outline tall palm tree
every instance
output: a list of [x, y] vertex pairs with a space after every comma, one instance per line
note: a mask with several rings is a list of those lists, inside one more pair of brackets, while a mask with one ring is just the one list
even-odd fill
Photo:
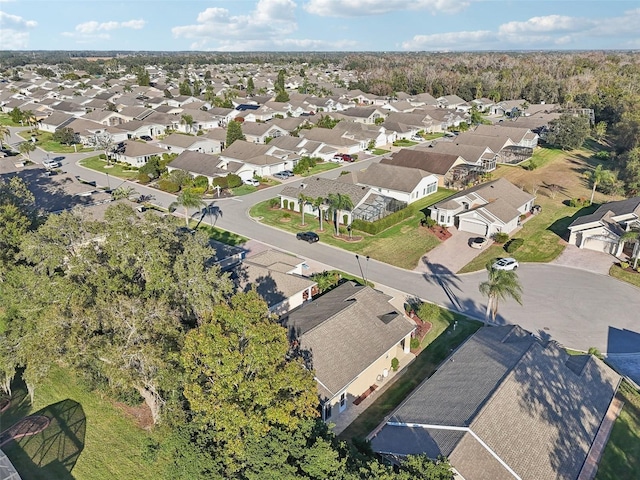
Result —
[[180, 123], [187, 126], [188, 128], [188, 132], [186, 133], [191, 133], [192, 128], [194, 123], [194, 120], [192, 116], [188, 114], [182, 114]]
[[314, 208], [318, 210], [319, 228], [320, 231], [323, 231], [323, 217], [326, 210], [326, 199], [323, 197], [318, 197], [312, 200], [312, 204]]
[[4, 148], [4, 140], [9, 138], [10, 136], [10, 130], [8, 126], [4, 125], [0, 125], [0, 148]]
[[302, 220], [300, 225], [305, 225], [305, 206], [312, 201], [312, 198], [305, 195], [303, 194], [305, 193], [300, 193], [298, 196], [298, 204], [300, 208]]
[[498, 311], [498, 304], [500, 299], [505, 300], [510, 297], [522, 305], [522, 287], [515, 271], [497, 270], [488, 265], [487, 267], [488, 273], [488, 280], [479, 285], [479, 292], [488, 299], [485, 317], [487, 319], [491, 316], [494, 322]]
[[19, 145], [18, 149], [21, 154], [26, 156], [28, 160], [29, 158], [30, 160], [30, 153], [36, 150], [36, 146], [33, 142], [29, 141], [24, 141]]
[[189, 209], [195, 208], [199, 209], [206, 206], [206, 203], [202, 200], [202, 195], [189, 188], [186, 188], [180, 192], [175, 201], [169, 205], [169, 211], [174, 212], [179, 207], [185, 208], [184, 209], [185, 220], [187, 228], [189, 225]]
[[629, 230], [623, 233], [618, 241], [622, 244], [628, 242], [634, 244], [633, 247], [631, 258], [633, 262], [633, 268], [637, 269], [640, 256], [640, 225], [634, 226]]
[[613, 179], [613, 174], [611, 171], [603, 169], [600, 163], [594, 170], [587, 172], [586, 176], [592, 184], [592, 191], [590, 200], [590, 204], [592, 204], [597, 186]]
[[336, 236], [340, 235], [339, 234], [340, 216], [340, 212], [346, 211], [350, 211], [354, 208], [354, 204], [349, 195], [338, 193], [334, 194], [329, 194], [328, 196], [329, 208], [333, 215], [336, 232]]

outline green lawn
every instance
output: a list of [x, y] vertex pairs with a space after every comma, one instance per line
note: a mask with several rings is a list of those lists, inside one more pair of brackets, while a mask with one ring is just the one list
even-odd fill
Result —
[[331, 170], [338, 168], [342, 165], [337, 163], [331, 162], [319, 162], [305, 173], [299, 175], [306, 177], [315, 175]]
[[511, 256], [521, 262], [549, 262], [556, 258], [564, 249], [566, 245], [561, 237], [565, 234], [568, 226], [576, 217], [594, 212], [598, 205], [580, 208], [566, 206], [559, 200], [551, 201], [547, 197], [539, 198], [542, 209], [541, 213], [528, 219], [521, 230], [513, 234], [511, 238], [523, 238], [525, 241], [524, 245], [510, 255], [504, 250], [503, 246], [493, 245], [489, 247], [457, 273], [467, 273], [484, 269], [486, 264], [491, 260], [498, 257]]
[[628, 272], [624, 270], [617, 265], [612, 265], [609, 272], [609, 275], [620, 280], [636, 286], [640, 288], [640, 273], [636, 273]]
[[[66, 153], [85, 152], [92, 151], [92, 148], [83, 147], [80, 143], [75, 146], [63, 145], [53, 140], [51, 133], [38, 130], [35, 134], [37, 142], [37, 146], [48, 152], [55, 153]], [[18, 135], [26, 140], [32, 139], [32, 134], [31, 130], [26, 130], [24, 131], [18, 132]]]
[[[202, 224], [197, 228], [204, 231], [208, 234], [210, 239], [214, 240], [230, 245], [234, 246], [241, 245], [247, 242], [249, 240], [246, 238], [241, 236], [216, 227], [204, 224]], [[193, 227], [193, 224], [198, 222], [191, 222]]]
[[619, 390], [619, 394], [625, 403], [622, 411], [615, 423], [598, 468], [595, 480], [615, 480], [640, 478], [640, 392], [636, 391], [631, 385], [623, 381]]
[[444, 133], [427, 133], [422, 136], [427, 140], [433, 140], [435, 139], [444, 137]]
[[[340, 434], [339, 438], [349, 441], [355, 438], [364, 438], [372, 431], [425, 379], [431, 376], [440, 364], [451, 352], [482, 326], [481, 322], [470, 320], [463, 316], [441, 308], [441, 315], [433, 324], [432, 330], [428, 333], [422, 343], [426, 346], [401, 376]], [[454, 332], [453, 328], [454, 320], [458, 322]]]
[[253, 186], [244, 184], [240, 186], [235, 188], [231, 189], [233, 195], [236, 196], [240, 196], [249, 194], [254, 192], [258, 190], [258, 187]]
[[95, 156], [84, 159], [79, 162], [81, 166], [103, 173], [107, 173], [112, 176], [124, 179], [132, 179], [138, 177], [138, 171], [132, 169], [129, 165], [117, 164], [108, 165], [106, 161], [99, 158], [99, 156]]
[[393, 142], [393, 146], [400, 147], [408, 147], [413, 146], [419, 143], [420, 142], [416, 142], [405, 139], [401, 139]]
[[[279, 209], [270, 209], [268, 201], [258, 204], [251, 208], [250, 215], [264, 223], [294, 233], [306, 230], [315, 231], [320, 237], [321, 241], [349, 251], [373, 258], [380, 261], [406, 269], [414, 269], [423, 255], [441, 242], [425, 228], [420, 228], [420, 220], [424, 217], [420, 210], [449, 196], [452, 192], [446, 189], [442, 189], [428, 197], [415, 202], [417, 214], [374, 236], [359, 232], [353, 232], [353, 237], [359, 237], [358, 241], [348, 241], [334, 236], [335, 230], [333, 223], [323, 222], [323, 231], [319, 231], [319, 222], [317, 216], [305, 214], [305, 224], [302, 225], [301, 213]], [[346, 234], [345, 227], [341, 225], [341, 233]]]
[[373, 148], [375, 149], [371, 150], [372, 155], [383, 155], [391, 152], [388, 150], [377, 148]]
[[8, 411], [2, 414], [2, 425], [7, 427], [25, 415], [39, 411], [52, 419], [50, 426], [41, 433], [6, 445], [3, 449], [17, 469], [23, 479], [36, 480], [67, 480], [156, 479], [162, 476], [156, 465], [149, 463], [142, 458], [143, 448], [151, 434], [135, 425], [133, 421], [107, 399], [98, 393], [89, 391], [79, 383], [72, 372], [54, 366], [45, 382], [35, 390], [35, 406], [29, 406], [24, 386], [16, 389], [14, 398], [23, 399], [18, 405], [12, 405]]
[[0, 125], [3, 125], [13, 127], [19, 127], [22, 126], [18, 123], [13, 122], [10, 116], [6, 114], [0, 114]]
[[553, 161], [555, 161], [567, 155], [567, 152], [561, 149], [549, 148], [539, 148], [535, 149], [531, 159], [524, 162], [518, 166], [526, 169], [530, 164], [531, 160], [535, 161], [537, 165], [536, 169], [544, 166]]

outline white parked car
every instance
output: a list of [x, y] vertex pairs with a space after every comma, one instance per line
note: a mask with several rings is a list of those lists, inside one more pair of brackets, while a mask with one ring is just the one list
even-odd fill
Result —
[[43, 161], [43, 166], [48, 169], [57, 168], [61, 166], [61, 162], [59, 160], [55, 159], [47, 159]]
[[514, 270], [518, 268], [519, 264], [517, 260], [513, 258], [509, 257], [507, 258], [501, 258], [496, 261], [492, 266], [493, 269], [498, 270]]
[[258, 180], [251, 178], [253, 179], [248, 179], [244, 181], [245, 184], [257, 187], [261, 184], [260, 183]]

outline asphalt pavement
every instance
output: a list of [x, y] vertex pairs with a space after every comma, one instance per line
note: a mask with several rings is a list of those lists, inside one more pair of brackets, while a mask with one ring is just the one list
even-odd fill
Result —
[[[500, 303], [496, 324], [513, 323], [545, 338], [553, 339], [567, 347], [585, 351], [594, 346], [602, 352], [640, 352], [640, 298], [640, 289], [607, 276], [561, 265], [539, 264], [522, 264], [518, 272], [523, 289], [523, 306], [509, 299]], [[322, 243], [310, 244], [296, 240], [295, 235], [262, 224], [248, 216], [248, 210], [254, 204], [277, 196], [283, 185], [260, 190], [245, 196], [211, 201], [224, 212], [217, 220], [216, 226], [234, 233], [257, 240], [272, 247], [324, 264], [387, 286], [411, 296], [416, 296], [479, 319], [484, 319], [486, 300], [479, 294], [478, 285], [487, 278], [485, 272], [460, 275], [451, 274], [437, 275], [404, 270], [372, 259], [357, 259], [354, 254]], [[91, 153], [65, 154], [62, 169], [88, 180], [95, 180], [99, 186], [117, 187], [122, 184], [132, 186], [138, 193], [154, 195], [156, 204], [165, 208], [176, 199], [173, 195], [131, 182], [122, 181], [77, 165], [78, 160], [97, 154]], [[345, 165], [342, 169], [353, 170], [361, 169], [377, 158]], [[31, 154], [32, 161], [41, 163], [47, 154], [39, 149]], [[333, 170], [322, 175], [331, 178], [339, 176], [339, 170]], [[298, 182], [300, 177], [292, 177], [286, 184]], [[10, 143], [21, 141], [12, 134]]]

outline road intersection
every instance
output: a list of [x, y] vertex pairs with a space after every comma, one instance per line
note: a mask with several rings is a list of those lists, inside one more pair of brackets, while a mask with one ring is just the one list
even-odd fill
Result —
[[[541, 264], [525, 264], [517, 271], [523, 288], [523, 306], [511, 301], [501, 302], [496, 323], [514, 323], [542, 337], [556, 340], [566, 347], [585, 351], [591, 347], [597, 347], [601, 352], [640, 353], [640, 318], [640, 289], [607, 276], [561, 265]], [[311, 244], [297, 241], [295, 235], [260, 223], [248, 215], [249, 208], [254, 204], [277, 196], [282, 185], [261, 190], [243, 197], [222, 199], [212, 201], [224, 214], [217, 218], [216, 226], [285, 251], [328, 265], [361, 277], [361, 265], [353, 253], [321, 243]], [[457, 275], [451, 273], [435, 275], [401, 269], [369, 258], [364, 266], [367, 279], [405, 293], [407, 297], [416, 296], [479, 319], [485, 318], [486, 300], [478, 292], [478, 285], [487, 278], [485, 272]], [[139, 194], [154, 195], [156, 205], [166, 208], [175, 200], [175, 196], [137, 183], [118, 180], [78, 165], [79, 160], [97, 153], [66, 154], [62, 170], [105, 187], [109, 180], [111, 189], [123, 185], [132, 186]], [[30, 155], [35, 163], [42, 163], [48, 153], [38, 149]], [[361, 169], [376, 158], [341, 167], [350, 170]], [[23, 140], [15, 135], [15, 128], [8, 143], [16, 144]], [[337, 169], [322, 175], [333, 179], [340, 173]], [[300, 177], [294, 177], [286, 183], [296, 183]]]

